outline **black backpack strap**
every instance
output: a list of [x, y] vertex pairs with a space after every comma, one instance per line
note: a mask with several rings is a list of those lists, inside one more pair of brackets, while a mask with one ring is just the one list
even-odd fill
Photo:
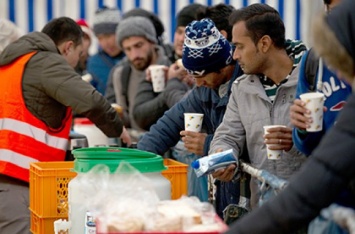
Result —
[[308, 53], [306, 58], [305, 65], [305, 71], [306, 79], [309, 85], [309, 90], [311, 91], [315, 91], [316, 89], [316, 76], [318, 68], [319, 61], [319, 57], [318, 57], [313, 49], [314, 48], [311, 48]]
[[124, 64], [123, 67], [121, 75], [121, 91], [123, 96], [125, 97], [126, 101], [127, 109], [129, 106], [128, 91], [128, 87], [129, 81], [131, 70], [131, 66], [128, 64]]

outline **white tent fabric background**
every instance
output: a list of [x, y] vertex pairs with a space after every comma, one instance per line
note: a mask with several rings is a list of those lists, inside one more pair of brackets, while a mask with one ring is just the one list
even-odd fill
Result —
[[[33, 31], [40, 31], [42, 28], [50, 19], [62, 16], [67, 16], [76, 20], [82, 18], [86, 19], [89, 25], [91, 25], [96, 10], [101, 6], [116, 7], [120, 9], [122, 13], [137, 7], [140, 7], [155, 13], [160, 17], [165, 27], [165, 33], [164, 37], [166, 41], [172, 41], [175, 27], [175, 18], [176, 14], [180, 9], [189, 4], [194, 2], [206, 5], [214, 5], [220, 3], [224, 3], [232, 5], [236, 8], [238, 8], [255, 3], [266, 3], [278, 10], [285, 23], [286, 29], [286, 37], [292, 39], [301, 39], [310, 46], [308, 30], [310, 26], [310, 21], [315, 13], [322, 10], [322, 0], [0, 0], [0, 17], [9, 19], [17, 24], [22, 30], [25, 33]], [[96, 39], [90, 51], [96, 50], [97, 44]]]

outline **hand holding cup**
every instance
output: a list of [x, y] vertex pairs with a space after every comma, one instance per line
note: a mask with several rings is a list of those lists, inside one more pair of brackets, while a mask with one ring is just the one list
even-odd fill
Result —
[[192, 152], [196, 154], [197, 155], [203, 155], [204, 151], [203, 152], [204, 147], [205, 139], [207, 135], [206, 133], [200, 133], [202, 126], [203, 118], [204, 114], [200, 113], [184, 113], [184, 115], [185, 131], [181, 131], [180, 134], [182, 136], [182, 140], [184, 143], [185, 148], [190, 152]]
[[200, 132], [202, 127], [203, 118], [204, 114], [200, 113], [184, 113], [184, 115], [185, 131], [187, 131]]
[[322, 130], [323, 122], [324, 97], [324, 93], [312, 92], [313, 93], [309, 93], [301, 94], [300, 96], [301, 100], [305, 103], [305, 107], [308, 111], [307, 112], [304, 116], [307, 118], [311, 118], [311, 119], [308, 123], [307, 121], [306, 131], [309, 132], [317, 132]]
[[167, 73], [168, 68], [166, 66], [162, 65], [150, 65], [147, 70], [146, 75], [146, 80], [151, 81], [152, 83], [154, 93], [155, 92], [161, 92], [165, 89]]
[[264, 141], [266, 145], [268, 158], [269, 159], [273, 160], [280, 159], [282, 155], [283, 151], [283, 150], [288, 151], [292, 148], [293, 144], [292, 137], [292, 129], [284, 125], [266, 125], [268, 126], [264, 126], [264, 136], [265, 140]]

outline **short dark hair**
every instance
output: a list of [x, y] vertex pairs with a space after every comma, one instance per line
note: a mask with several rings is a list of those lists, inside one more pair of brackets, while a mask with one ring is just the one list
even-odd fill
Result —
[[42, 32], [49, 36], [54, 42], [57, 46], [66, 41], [73, 41], [74, 45], [76, 46], [81, 44], [82, 42], [83, 33], [81, 27], [72, 19], [68, 17], [60, 17], [58, 18], [52, 19], [51, 21], [46, 24], [42, 30]]
[[285, 27], [283, 22], [279, 14], [275, 9], [268, 5], [256, 3], [240, 9], [234, 11], [231, 15], [229, 19], [231, 26], [241, 21], [244, 21], [250, 37], [251, 37], [255, 44], [265, 35], [268, 35], [273, 40], [275, 47], [280, 48], [285, 48]]
[[235, 9], [232, 5], [224, 4], [225, 3], [221, 3], [216, 5], [204, 8], [200, 8], [202, 9], [197, 12], [197, 19], [200, 20], [204, 18], [209, 18], [214, 22], [216, 26], [219, 31], [224, 30], [227, 32], [227, 40], [230, 41], [232, 40], [232, 26], [229, 22], [228, 19], [231, 14]]

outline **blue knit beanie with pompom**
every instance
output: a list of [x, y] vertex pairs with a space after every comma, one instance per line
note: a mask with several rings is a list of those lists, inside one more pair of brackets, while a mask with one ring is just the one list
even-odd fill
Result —
[[216, 72], [232, 63], [232, 56], [233, 52], [232, 47], [225, 37], [220, 33], [211, 19], [207, 18], [198, 21], [194, 21], [186, 26], [182, 60], [184, 66], [189, 74], [196, 76], [202, 76], [211, 72]]

